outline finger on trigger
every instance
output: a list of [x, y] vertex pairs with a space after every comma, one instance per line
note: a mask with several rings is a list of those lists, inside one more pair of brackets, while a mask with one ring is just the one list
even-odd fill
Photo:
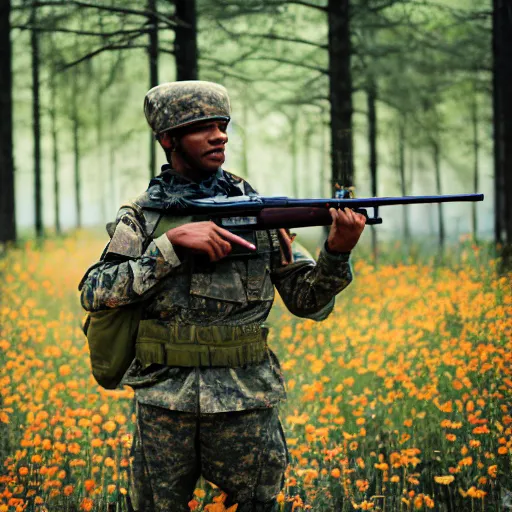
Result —
[[241, 237], [232, 233], [229, 231], [223, 228], [218, 227], [218, 233], [223, 237], [229, 241], [232, 242], [236, 243], [250, 249], [255, 250], [256, 248], [254, 245]]

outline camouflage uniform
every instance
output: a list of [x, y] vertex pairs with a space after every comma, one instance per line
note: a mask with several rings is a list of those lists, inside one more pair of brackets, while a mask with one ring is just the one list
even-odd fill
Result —
[[[276, 355], [268, 347], [263, 362], [236, 367], [186, 367], [146, 364], [135, 357], [122, 382], [135, 388], [137, 417], [131, 497], [136, 509], [142, 511], [185, 511], [200, 473], [229, 494], [229, 503], [239, 503], [238, 512], [275, 511], [275, 497], [281, 488], [288, 457], [283, 430], [277, 412], [277, 405], [286, 398], [283, 375]], [[100, 261], [89, 269], [81, 284], [81, 302], [86, 311], [95, 311], [145, 301], [143, 318], [156, 320], [166, 327], [201, 326], [244, 326], [264, 323], [272, 307], [275, 286], [289, 310], [297, 316], [319, 320], [325, 319], [333, 309], [335, 296], [349, 284], [352, 278], [348, 254], [331, 255], [322, 247], [317, 263], [309, 256], [295, 249], [293, 264], [283, 265], [277, 230], [257, 231], [258, 256], [225, 258], [212, 264], [203, 256], [187, 254], [181, 261], [164, 233], [147, 244], [139, 220], [131, 208], [122, 208], [117, 217], [111, 240]], [[256, 193], [247, 182], [221, 169], [201, 183], [195, 183], [165, 165], [161, 175], [151, 181], [148, 190], [135, 202], [141, 206], [175, 204], [182, 198], [252, 195]]]

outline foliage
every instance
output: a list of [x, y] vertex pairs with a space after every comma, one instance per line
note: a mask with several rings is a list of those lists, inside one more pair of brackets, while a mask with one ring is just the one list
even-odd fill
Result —
[[[287, 381], [288, 401], [280, 408], [291, 458], [285, 487], [278, 497], [282, 511], [418, 510], [500, 510], [500, 499], [512, 468], [511, 364], [512, 300], [509, 275], [498, 275], [497, 264], [468, 239], [448, 266], [418, 261], [394, 261], [391, 253], [377, 269], [360, 257], [354, 262], [355, 282], [338, 297], [335, 312], [322, 323], [290, 317], [278, 298], [271, 316], [271, 347], [277, 352]], [[9, 249], [0, 262], [1, 287], [0, 316], [0, 511], [107, 510], [107, 504], [125, 510], [134, 416], [131, 390], [105, 391], [98, 387], [91, 376], [86, 343], [79, 327], [80, 310], [76, 288], [84, 268], [100, 254], [102, 244], [82, 232], [77, 238], [45, 241], [40, 247], [29, 241], [23, 247]], [[191, 510], [224, 511], [222, 492], [204, 482], [191, 498]]]

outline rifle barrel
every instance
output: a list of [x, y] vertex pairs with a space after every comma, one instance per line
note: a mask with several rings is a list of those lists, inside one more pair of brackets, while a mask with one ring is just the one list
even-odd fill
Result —
[[347, 207], [351, 208], [364, 207], [376, 207], [388, 205], [414, 204], [433, 203], [456, 202], [468, 202], [483, 201], [485, 195], [481, 194], [461, 194], [457, 195], [421, 196], [387, 197], [359, 198], [339, 199], [334, 198], [330, 199], [309, 199], [305, 200], [297, 199], [288, 199], [286, 205], [279, 205], [283, 207], [305, 206], [316, 207], [326, 206], [331, 207]]

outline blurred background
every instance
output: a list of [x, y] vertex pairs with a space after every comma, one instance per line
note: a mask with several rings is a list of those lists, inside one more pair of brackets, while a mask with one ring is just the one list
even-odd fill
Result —
[[[166, 156], [152, 138], [143, 113], [143, 99], [148, 89], [162, 82], [191, 79], [213, 80], [227, 86], [232, 100], [232, 118], [225, 169], [246, 178], [261, 194], [308, 198], [333, 196], [336, 186], [355, 186], [356, 197], [470, 193], [485, 193], [485, 202], [384, 208], [384, 224], [374, 230], [380, 240], [400, 240], [438, 247], [467, 237], [510, 245], [512, 238], [512, 172], [512, 101], [509, 92], [512, 73], [512, 16], [508, 0], [194, 0], [44, 0], [3, 0], [0, 9], [0, 115], [2, 119], [0, 143], [0, 241], [62, 233], [81, 227], [99, 227], [114, 219], [119, 205], [144, 191], [151, 176], [158, 174]], [[321, 235], [321, 228], [309, 228], [300, 233], [314, 240]]]

